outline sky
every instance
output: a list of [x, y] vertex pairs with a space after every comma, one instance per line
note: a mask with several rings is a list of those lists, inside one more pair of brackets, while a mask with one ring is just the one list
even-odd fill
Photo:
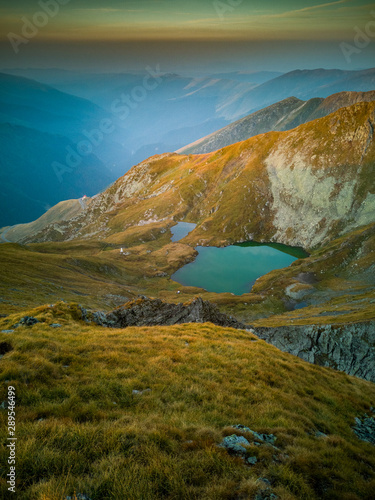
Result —
[[218, 71], [242, 69], [283, 71], [317, 67], [355, 69], [375, 66], [375, 4], [364, 0], [339, 0], [328, 2], [305, 0], [109, 0], [17, 0], [0, 0], [0, 67], [50, 67], [111, 71], [140, 68], [157, 62], [169, 70], [210, 69]]

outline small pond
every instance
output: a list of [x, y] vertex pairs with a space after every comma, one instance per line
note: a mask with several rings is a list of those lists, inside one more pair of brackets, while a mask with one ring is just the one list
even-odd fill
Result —
[[198, 246], [196, 249], [199, 253], [194, 262], [187, 264], [171, 276], [173, 280], [183, 285], [203, 288], [208, 291], [217, 293], [230, 292], [236, 295], [241, 295], [250, 291], [256, 279], [275, 269], [285, 268], [297, 259], [306, 257], [308, 254], [300, 248], [286, 246], [279, 244], [261, 244], [254, 242], [248, 242], [223, 248]]
[[172, 235], [173, 235], [171, 239], [172, 242], [176, 242], [180, 240], [189, 234], [196, 226], [196, 224], [192, 223], [182, 222], [178, 222], [177, 225], [173, 226], [171, 229]]

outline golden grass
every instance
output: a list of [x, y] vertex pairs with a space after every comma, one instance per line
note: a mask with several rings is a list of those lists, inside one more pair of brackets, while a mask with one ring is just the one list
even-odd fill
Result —
[[[79, 322], [79, 308], [61, 303], [53, 308], [46, 306], [22, 313], [37, 317], [42, 322], [32, 327], [20, 327], [12, 334], [0, 334], [0, 341], [9, 341], [14, 348], [1, 359], [1, 401], [5, 401], [7, 384], [14, 385], [17, 395], [17, 498], [56, 500], [80, 491], [93, 499], [220, 499], [253, 498], [260, 485], [257, 479], [264, 476], [271, 481], [273, 490], [281, 499], [371, 499], [375, 485], [375, 458], [372, 445], [359, 441], [351, 429], [355, 417], [363, 414], [375, 405], [375, 385], [332, 370], [308, 364], [259, 340], [247, 332], [221, 328], [208, 324], [190, 324], [171, 327], [106, 329]], [[249, 456], [258, 456], [258, 464], [250, 467], [217, 446], [225, 435], [237, 432], [227, 427], [240, 423], [256, 431], [276, 434], [278, 450], [250, 445]], [[8, 328], [22, 316], [18, 313], [0, 321], [0, 329]], [[6, 413], [0, 409], [2, 439], [6, 438]], [[0, 484], [1, 495], [6, 498], [4, 474]], [[2, 464], [6, 463], [7, 452], [4, 448], [0, 451]], [[327, 438], [314, 437], [317, 430], [328, 434]], [[56, 321], [63, 325], [55, 330], [48, 325]], [[149, 389], [140, 396], [131, 391]]]

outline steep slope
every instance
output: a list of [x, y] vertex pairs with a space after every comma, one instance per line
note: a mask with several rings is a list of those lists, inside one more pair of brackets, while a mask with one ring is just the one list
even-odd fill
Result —
[[127, 231], [136, 226], [171, 223], [174, 219], [198, 223], [197, 228], [184, 240], [191, 243], [224, 245], [244, 240], [271, 241], [312, 248], [352, 229], [374, 221], [375, 206], [374, 163], [375, 152], [374, 139], [375, 102], [356, 104], [287, 132], [273, 132], [254, 137], [248, 140], [206, 155], [188, 156], [169, 154], [154, 157], [139, 164], [93, 201], [87, 211], [73, 220], [46, 228], [31, 241], [66, 240], [77, 238], [98, 238], [118, 243], [126, 240]]
[[369, 102], [375, 100], [375, 91], [368, 92], [343, 92], [330, 96], [326, 99], [320, 98], [315, 98], [308, 101], [302, 101], [294, 97], [291, 97], [252, 114], [235, 122], [212, 134], [184, 147], [177, 150], [177, 153], [184, 154], [200, 154], [212, 152], [234, 143], [245, 140], [256, 135], [272, 131], [280, 131], [289, 130], [302, 124], [327, 115], [343, 107], [349, 106], [358, 102]]

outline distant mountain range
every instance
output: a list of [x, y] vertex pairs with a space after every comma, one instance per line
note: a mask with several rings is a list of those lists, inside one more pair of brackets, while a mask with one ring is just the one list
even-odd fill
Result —
[[234, 103], [231, 109], [232, 117], [239, 118], [289, 97], [293, 96], [305, 100], [317, 97], [325, 98], [332, 94], [344, 91], [369, 91], [375, 89], [375, 68], [365, 70], [357, 71], [329, 70], [322, 69], [310, 70], [298, 70], [287, 73], [268, 81], [244, 94]]
[[[209, 147], [218, 149], [229, 142], [241, 140], [253, 134], [276, 129], [284, 130], [332, 111], [340, 105], [339, 98], [333, 98], [334, 103], [321, 101], [332, 91], [367, 91], [375, 89], [375, 70], [349, 72], [334, 70], [296, 71], [273, 78], [273, 73], [254, 74], [254, 83], [248, 73], [225, 74], [202, 77], [189, 77], [172, 74], [159, 75], [156, 67], [150, 72], [157, 75], [151, 90], [143, 89], [145, 74], [138, 73], [122, 75], [86, 75], [77, 73], [48, 71], [40, 73], [59, 89], [20, 76], [0, 74], [0, 122], [3, 138], [1, 147], [2, 213], [0, 225], [10, 225], [33, 220], [44, 212], [46, 208], [62, 200], [95, 194], [103, 189], [134, 165], [152, 155], [176, 150], [215, 132], [252, 111], [280, 100], [286, 100], [263, 112], [251, 123], [254, 117], [224, 131], [224, 143], [215, 138]], [[86, 147], [89, 135], [89, 154], [76, 154], [83, 140]], [[109, 132], [98, 136], [97, 131], [103, 122], [110, 123]], [[306, 103], [298, 100], [314, 97], [321, 99]], [[350, 98], [344, 97], [341, 104], [350, 104]], [[60, 164], [57, 174], [52, 164]], [[76, 163], [72, 169], [72, 150]]]
[[282, 131], [292, 129], [302, 124], [327, 115], [343, 107], [349, 106], [358, 102], [366, 102], [375, 101], [375, 90], [367, 92], [343, 92], [324, 98], [314, 98], [307, 101], [303, 101], [295, 97], [291, 97], [270, 106], [245, 117], [227, 126], [222, 129], [180, 149], [176, 152], [183, 154], [200, 154], [212, 152], [221, 148], [237, 142], [245, 140], [256, 135], [272, 131]]

